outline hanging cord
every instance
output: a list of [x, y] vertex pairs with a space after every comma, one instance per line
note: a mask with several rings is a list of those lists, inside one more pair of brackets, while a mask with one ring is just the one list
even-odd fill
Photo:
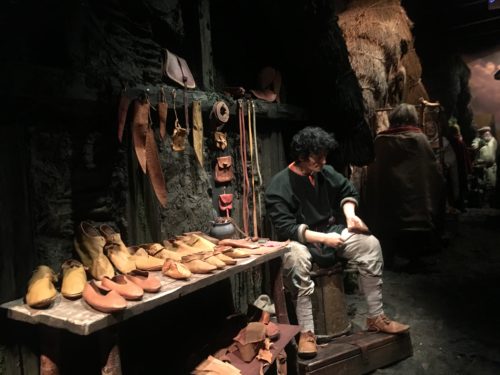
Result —
[[242, 218], [244, 231], [246, 236], [248, 237], [249, 229], [248, 221], [249, 217], [248, 208], [248, 195], [249, 185], [247, 167], [246, 142], [246, 138], [245, 121], [243, 107], [243, 102], [240, 98], [238, 101], [239, 126], [240, 134], [240, 152], [242, 168], [243, 179], [243, 183], [242, 206]]
[[253, 141], [254, 135], [252, 131], [252, 122], [251, 101], [247, 99], [247, 108], [248, 124], [249, 142], [251, 171], [252, 185], [252, 212], [253, 232], [253, 236], [258, 237], [257, 212], [257, 206], [255, 188], [255, 168], [253, 155], [254, 153], [254, 143]]
[[262, 211], [261, 194], [262, 182], [263, 182], [261, 173], [260, 168], [259, 156], [257, 139], [256, 118], [255, 104], [253, 100], [251, 101], [252, 115], [252, 120], [254, 140], [255, 164], [258, 178], [257, 179], [258, 189], [257, 187], [258, 207], [258, 222], [261, 223]]

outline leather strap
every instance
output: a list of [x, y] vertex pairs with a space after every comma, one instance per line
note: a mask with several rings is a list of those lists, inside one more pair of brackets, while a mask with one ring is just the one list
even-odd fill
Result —
[[247, 108], [248, 128], [250, 152], [251, 175], [252, 183], [252, 212], [253, 232], [253, 236], [258, 237], [257, 212], [257, 207], [255, 187], [255, 180], [254, 176], [255, 172], [254, 159], [253, 155], [254, 153], [254, 144], [253, 140], [254, 136], [252, 129], [252, 120], [251, 101], [247, 99]]
[[118, 139], [121, 144], [122, 140], [122, 139], [127, 116], [131, 100], [130, 99], [126, 94], [126, 88], [124, 88], [121, 92], [118, 108], [118, 122], [117, 120], [118, 128]]
[[187, 95], [187, 91], [186, 80], [184, 82], [183, 97], [183, 101], [185, 120], [185, 128], [188, 135], [190, 133], [189, 118], [189, 111]]
[[245, 236], [248, 236], [249, 230], [249, 226], [248, 219], [249, 221], [248, 202], [248, 195], [249, 185], [247, 165], [246, 142], [246, 138], [245, 121], [243, 107], [243, 100], [239, 99], [238, 102], [239, 126], [240, 136], [240, 150], [242, 170], [243, 180], [242, 188], [243, 192], [242, 197], [242, 215], [243, 227]]
[[133, 140], [135, 152], [140, 166], [145, 175], [147, 171], [146, 168], [146, 163], [147, 159], [146, 154], [146, 135], [149, 123], [149, 118], [150, 104], [148, 99], [136, 99], [134, 102], [134, 115], [132, 125]]
[[192, 105], [193, 127], [193, 144], [195, 153], [198, 160], [202, 168], [204, 164], [203, 151], [203, 124], [202, 119], [201, 100], [194, 100]]
[[161, 87], [160, 90], [159, 95], [159, 99], [157, 107], [159, 122], [160, 136], [163, 142], [165, 140], [166, 136], [166, 125], [168, 110], [168, 103], [167, 103], [163, 87]]
[[211, 117], [215, 119], [219, 124], [224, 124], [228, 122], [230, 116], [229, 109], [227, 105], [224, 101], [216, 101], [213, 106], [212, 108]]
[[146, 140], [146, 147], [147, 169], [147, 173], [154, 190], [156, 196], [162, 207], [166, 208], [167, 200], [167, 193], [165, 181], [159, 157], [156, 142], [154, 136], [154, 132], [150, 125], [147, 129]]
[[255, 104], [253, 100], [251, 101], [252, 115], [252, 122], [254, 138], [255, 161], [255, 165], [257, 173], [257, 182], [258, 186], [257, 190], [258, 204], [258, 222], [261, 223], [262, 211], [261, 193], [262, 187], [262, 181], [263, 181], [260, 169], [258, 142], [256, 124], [256, 117]]

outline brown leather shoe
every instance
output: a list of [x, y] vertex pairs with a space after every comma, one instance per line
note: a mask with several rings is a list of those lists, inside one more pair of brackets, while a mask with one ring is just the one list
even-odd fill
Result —
[[75, 249], [85, 267], [87, 267], [92, 277], [98, 280], [102, 279], [104, 277], [113, 277], [115, 273], [112, 265], [109, 259], [104, 255], [103, 250], [106, 242], [105, 238], [101, 236], [97, 229], [87, 222], [81, 222], [76, 231], [74, 242]]
[[[138, 245], [147, 251], [149, 255], [161, 259], [171, 259], [177, 261], [181, 261], [182, 256], [175, 251], [166, 248], [162, 245], [158, 243], [150, 243], [146, 244]], [[173, 244], [172, 247], [173, 249]]]
[[391, 334], [403, 333], [409, 330], [410, 326], [405, 324], [400, 323], [389, 319], [385, 314], [381, 314], [373, 318], [367, 318], [367, 331], [378, 331]]
[[310, 331], [305, 332], [301, 332], [298, 347], [298, 351], [297, 355], [303, 359], [307, 359], [314, 358], [317, 354], [317, 350], [316, 339], [315, 334]]
[[33, 308], [45, 308], [51, 305], [55, 299], [57, 294], [54, 284], [57, 280], [57, 277], [54, 271], [50, 267], [43, 265], [39, 265], [35, 270], [29, 281], [27, 293], [25, 297], [26, 303]]
[[161, 288], [161, 282], [159, 278], [148, 273], [150, 272], [137, 270], [133, 270], [133, 271], [124, 276], [131, 281], [136, 284], [146, 292], [150, 293], [154, 293], [158, 292]]
[[101, 284], [102, 286], [115, 291], [127, 300], [137, 300], [141, 299], [144, 293], [143, 289], [136, 284], [131, 281], [123, 275], [116, 275], [111, 279], [107, 278], [103, 278]]
[[192, 273], [199, 274], [206, 274], [216, 270], [217, 267], [202, 260], [202, 254], [194, 254], [190, 255], [183, 256], [182, 260], [182, 264], [189, 269]]
[[93, 280], [92, 280], [86, 284], [83, 293], [83, 299], [93, 308], [101, 312], [110, 313], [118, 311], [123, 310], [127, 307], [127, 303], [125, 299], [116, 292], [114, 291], [99, 285]]
[[61, 293], [65, 298], [72, 299], [77, 299], [82, 296], [83, 290], [87, 281], [86, 273], [84, 267], [79, 261], [72, 259], [66, 261], [61, 265], [62, 271], [62, 278]]
[[193, 275], [189, 268], [182, 264], [178, 262], [171, 259], [166, 259], [164, 264], [162, 268], [162, 273], [166, 276], [170, 277], [174, 279], [187, 279]]
[[128, 250], [121, 237], [120, 233], [116, 232], [111, 226], [104, 224], [99, 227], [99, 231], [106, 240], [105, 251], [106, 254], [111, 261], [115, 268], [123, 274], [129, 273], [136, 268], [134, 261], [130, 259], [130, 255]]

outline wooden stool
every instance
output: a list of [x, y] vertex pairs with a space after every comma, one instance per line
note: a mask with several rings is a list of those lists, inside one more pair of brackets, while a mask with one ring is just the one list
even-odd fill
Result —
[[315, 332], [319, 342], [326, 342], [336, 337], [349, 333], [351, 329], [352, 325], [348, 317], [344, 293], [343, 279], [344, 271], [341, 263], [337, 263], [333, 266], [328, 268], [321, 268], [314, 264], [311, 276], [315, 283], [315, 290], [312, 296], [312, 300], [314, 315]]

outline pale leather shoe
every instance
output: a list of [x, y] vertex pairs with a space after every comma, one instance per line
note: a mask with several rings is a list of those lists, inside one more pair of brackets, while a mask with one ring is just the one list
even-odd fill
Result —
[[239, 248], [232, 248], [234, 249], [224, 252], [224, 255], [228, 256], [235, 259], [246, 258], [250, 257], [251, 254], [247, 251], [243, 249]]
[[202, 253], [203, 251], [197, 248], [192, 247], [179, 240], [175, 240], [173, 243], [177, 249], [177, 253], [183, 256], [189, 255]]
[[189, 247], [197, 249], [204, 252], [214, 251], [214, 249], [216, 245], [205, 239], [194, 234], [190, 234], [190, 235], [179, 236], [178, 239], [179, 240], [189, 246]]
[[137, 285], [141, 288], [146, 292], [151, 293], [155, 293], [160, 291], [161, 287], [161, 282], [159, 278], [150, 274], [148, 271], [133, 270], [128, 274], [125, 275], [125, 277]]
[[182, 262], [192, 273], [199, 274], [206, 274], [216, 270], [217, 267], [202, 260], [201, 261], [202, 254], [193, 254], [191, 255], [187, 255], [182, 258]]
[[226, 263], [219, 259], [217, 257], [213, 252], [205, 252], [204, 254], [203, 252], [202, 260], [217, 267], [217, 269], [224, 269], [226, 265]]
[[192, 276], [192, 272], [183, 264], [175, 261], [171, 259], [166, 259], [162, 268], [162, 273], [167, 276], [176, 279], [187, 279]]
[[367, 331], [377, 331], [392, 334], [403, 333], [408, 331], [411, 326], [404, 324], [389, 319], [385, 314], [381, 314], [377, 316], [372, 318], [367, 318]]
[[83, 293], [83, 298], [90, 306], [96, 310], [106, 313], [111, 313], [123, 310], [127, 307], [127, 303], [125, 299], [116, 292], [110, 289], [97, 284], [93, 279], [85, 285]]
[[182, 257], [183, 256], [174, 251], [175, 250], [165, 248], [164, 246], [158, 243], [150, 243], [146, 244], [139, 245], [139, 247], [143, 248], [147, 251], [149, 255], [161, 259], [171, 259], [180, 262]]
[[65, 298], [72, 299], [76, 299], [81, 298], [87, 279], [85, 269], [83, 265], [79, 261], [72, 259], [66, 261], [61, 265], [62, 273], [62, 278], [61, 293]]
[[101, 285], [116, 292], [127, 300], [137, 300], [141, 299], [144, 293], [144, 290], [136, 284], [130, 280], [124, 275], [116, 275], [112, 279], [106, 278], [102, 278]]
[[113, 277], [115, 273], [112, 265], [109, 259], [104, 254], [104, 248], [106, 241], [104, 237], [100, 235], [99, 231], [87, 222], [81, 222], [76, 231], [74, 242], [75, 249], [83, 264], [89, 271], [92, 277], [98, 280], [102, 279], [104, 277]]
[[57, 277], [54, 271], [49, 267], [44, 265], [40, 265], [34, 271], [29, 281], [27, 293], [25, 297], [26, 303], [33, 308], [46, 308], [52, 304], [56, 298], [57, 292], [54, 284], [57, 280]]
[[130, 259], [130, 255], [127, 247], [122, 240], [120, 234], [114, 230], [111, 226], [104, 224], [99, 227], [100, 232], [106, 240], [105, 252], [108, 257], [111, 261], [114, 266], [120, 273], [125, 274], [130, 272], [136, 268], [135, 263]]
[[129, 253], [131, 253], [130, 259], [135, 263], [135, 267], [140, 270], [147, 271], [157, 271], [161, 270], [164, 263], [164, 259], [157, 258], [149, 255], [146, 250], [140, 247], [134, 247], [129, 247]]
[[314, 358], [317, 354], [317, 347], [315, 334], [310, 331], [305, 332], [301, 332], [298, 347], [297, 355], [303, 359], [307, 359]]
[[221, 252], [215, 251], [214, 254], [218, 259], [222, 261], [227, 265], [234, 265], [238, 262], [236, 260], [228, 256]]

